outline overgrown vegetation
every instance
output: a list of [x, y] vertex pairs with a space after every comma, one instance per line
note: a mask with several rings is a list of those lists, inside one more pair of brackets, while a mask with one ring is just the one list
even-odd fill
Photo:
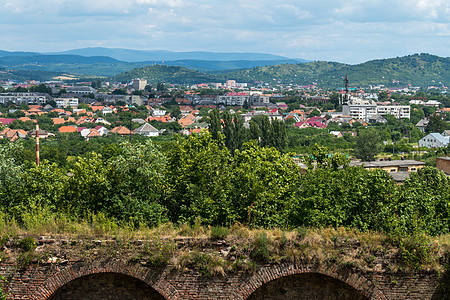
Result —
[[[424, 233], [435, 236], [450, 233], [450, 189], [449, 178], [435, 168], [427, 167], [416, 172], [401, 186], [395, 185], [390, 176], [382, 170], [370, 171], [356, 167], [347, 167], [345, 156], [339, 155], [328, 157], [326, 148], [317, 146], [313, 152], [316, 162], [316, 169], [310, 168], [306, 175], [300, 175], [300, 168], [286, 155], [273, 148], [262, 147], [253, 142], [246, 143], [232, 153], [225, 145], [224, 137], [214, 140], [209, 132], [184, 138], [179, 138], [163, 150], [148, 140], [105, 145], [81, 155], [70, 157], [62, 163], [44, 161], [38, 167], [23, 153], [23, 146], [20, 142], [3, 144], [0, 150], [0, 211], [15, 218], [19, 224], [31, 230], [44, 219], [52, 220], [61, 217], [88, 220], [94, 215], [99, 219], [102, 215], [109, 220], [138, 227], [143, 225], [152, 227], [169, 222], [180, 225], [184, 223], [227, 227], [237, 222], [254, 228], [267, 228], [278, 227], [289, 229], [303, 226], [324, 227], [331, 226], [336, 227], [343, 226], [364, 231], [373, 230], [401, 235], [406, 234]], [[217, 229], [217, 239], [227, 235]]]

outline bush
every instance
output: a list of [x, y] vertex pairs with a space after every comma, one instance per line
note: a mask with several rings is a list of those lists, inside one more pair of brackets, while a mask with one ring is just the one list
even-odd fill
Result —
[[36, 247], [36, 243], [32, 237], [26, 237], [21, 240], [18, 245], [21, 249], [28, 252], [29, 251], [33, 251]]

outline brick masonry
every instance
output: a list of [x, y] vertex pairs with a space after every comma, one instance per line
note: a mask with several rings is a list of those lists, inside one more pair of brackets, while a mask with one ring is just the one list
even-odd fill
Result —
[[156, 268], [143, 266], [137, 263], [131, 263], [117, 259], [96, 259], [89, 261], [67, 261], [63, 263], [31, 264], [24, 269], [18, 270], [14, 264], [0, 263], [0, 274], [10, 279], [6, 291], [11, 299], [33, 299], [37, 300], [52, 299], [172, 299], [176, 300], [187, 299], [305, 299], [314, 299], [318, 297], [325, 299], [450, 299], [450, 284], [448, 275], [440, 279], [434, 272], [408, 273], [368, 272], [340, 268], [336, 266], [326, 266], [311, 264], [273, 264], [259, 265], [252, 274], [238, 272], [216, 277], [206, 277], [194, 271], [181, 272], [165, 267]]

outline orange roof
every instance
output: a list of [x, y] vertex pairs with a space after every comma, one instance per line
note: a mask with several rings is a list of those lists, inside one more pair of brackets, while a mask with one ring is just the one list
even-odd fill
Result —
[[170, 116], [162, 116], [158, 117], [150, 117], [146, 120], [149, 122], [155, 120], [153, 121], [164, 122], [162, 123], [168, 122], [168, 121], [170, 118]]
[[90, 133], [86, 136], [89, 137], [93, 137], [100, 136], [100, 135], [99, 131], [98, 131], [94, 129], [90, 129]]
[[30, 113], [37, 113], [42, 111], [38, 108], [31, 108], [27, 111]]
[[65, 123], [67, 121], [63, 118], [52, 118], [53, 124], [56, 125]]
[[36, 119], [32, 119], [28, 117], [22, 117], [17, 120], [19, 120], [23, 122], [31, 121], [36, 123], [37, 121]]
[[194, 123], [195, 116], [191, 114], [189, 114], [178, 120], [178, 122], [182, 127], [184, 127], [188, 126]]
[[77, 132], [77, 128], [73, 126], [63, 126], [59, 128], [59, 132], [62, 133], [68, 133]]
[[288, 113], [294, 113], [304, 115], [305, 114], [304, 111], [300, 110], [294, 110]]
[[93, 111], [100, 111], [106, 106], [91, 106], [90, 104], [90, 108], [91, 107]]
[[69, 117], [67, 120], [67, 122], [74, 122], [75, 124], [76, 120], [74, 117]]
[[117, 127], [116, 127], [110, 130], [111, 133], [114, 133], [123, 135], [127, 135], [131, 134], [131, 131], [127, 128], [124, 126], [119, 126]]
[[77, 115], [81, 114], [85, 114], [87, 111], [85, 109], [81, 109], [83, 110], [77, 111]]

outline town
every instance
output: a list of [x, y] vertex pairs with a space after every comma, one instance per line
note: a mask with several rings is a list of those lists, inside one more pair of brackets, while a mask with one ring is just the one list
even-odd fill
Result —
[[[412, 87], [390, 89], [383, 86], [372, 87], [366, 91], [360, 88], [349, 88], [347, 78], [342, 89], [335, 91], [322, 90], [316, 86], [271, 85], [258, 82], [252, 86], [231, 80], [221, 83], [198, 84], [187, 86], [159, 83], [154, 87], [144, 79], [134, 79], [128, 84], [95, 81], [70, 84], [59, 81], [41, 83], [34, 81], [23, 82], [0, 82], [1, 125], [0, 138], [11, 141], [36, 138], [36, 125], [40, 124], [39, 138], [52, 140], [59, 136], [69, 135], [86, 140], [115, 136], [126, 137], [132, 140], [132, 136], [155, 137], [166, 140], [175, 134], [189, 135], [211, 129], [211, 110], [218, 110], [222, 116], [220, 122], [224, 125], [223, 114], [228, 113], [243, 120], [241, 125], [249, 131], [252, 121], [267, 117], [272, 123], [275, 119], [283, 124], [279, 144], [274, 146], [281, 151], [293, 153], [293, 158], [306, 169], [298, 157], [311, 153], [313, 144], [327, 146], [333, 153], [337, 150], [356, 158], [372, 161], [370, 167], [388, 168], [396, 180], [401, 181], [407, 178], [411, 170], [416, 170], [426, 163], [448, 171], [448, 160], [444, 156], [448, 154], [449, 142], [450, 98], [445, 87], [440, 89], [432, 87], [425, 91]], [[374, 147], [367, 156], [355, 155], [352, 143], [358, 139], [358, 132], [368, 128], [375, 130], [382, 147]], [[407, 162], [412, 165], [405, 172], [396, 172]]]

